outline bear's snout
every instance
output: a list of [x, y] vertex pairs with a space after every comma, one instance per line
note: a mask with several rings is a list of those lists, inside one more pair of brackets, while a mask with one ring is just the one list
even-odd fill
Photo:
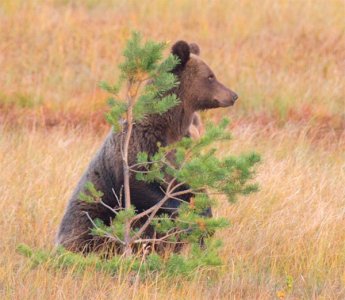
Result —
[[234, 92], [230, 90], [230, 94], [231, 104], [229, 105], [234, 105], [237, 99], [238, 99], [238, 95]]
[[238, 99], [238, 95], [234, 92], [231, 90], [224, 87], [221, 91], [219, 97], [216, 97], [215, 99], [219, 104], [220, 107], [226, 107], [234, 105], [235, 101]]

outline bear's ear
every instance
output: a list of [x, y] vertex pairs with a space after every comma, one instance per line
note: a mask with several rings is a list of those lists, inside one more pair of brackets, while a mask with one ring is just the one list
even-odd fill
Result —
[[177, 41], [172, 47], [172, 48], [171, 52], [180, 59], [180, 64], [175, 67], [174, 71], [177, 71], [183, 69], [185, 65], [188, 61], [190, 58], [190, 48], [188, 44], [184, 41]]
[[190, 50], [191, 53], [199, 56], [200, 54], [200, 50], [199, 46], [195, 43], [191, 43], [189, 44]]

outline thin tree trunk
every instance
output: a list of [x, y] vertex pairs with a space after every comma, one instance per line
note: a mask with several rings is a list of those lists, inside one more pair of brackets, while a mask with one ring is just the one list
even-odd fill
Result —
[[[131, 136], [133, 125], [133, 95], [131, 95], [132, 84], [130, 82], [128, 88], [127, 100], [128, 104], [127, 117], [127, 127], [125, 139], [122, 152], [123, 164], [124, 187], [125, 205], [125, 210], [129, 210], [131, 206], [130, 189], [130, 169], [128, 163], [128, 154], [129, 144]], [[132, 256], [131, 241], [130, 233], [131, 227], [131, 221], [127, 220], [125, 223], [124, 240], [125, 245], [124, 246], [124, 256]]]

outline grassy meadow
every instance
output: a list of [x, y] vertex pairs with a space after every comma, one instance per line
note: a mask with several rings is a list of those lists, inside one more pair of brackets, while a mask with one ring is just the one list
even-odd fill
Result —
[[[0, 5], [0, 284], [0, 299], [345, 299], [345, 2], [341, 0], [289, 1], [285, 0], [201, 1], [49, 0], [1, 0]], [[107, 95], [96, 86], [100, 80], [114, 81], [118, 75], [117, 67], [125, 43], [133, 29], [141, 31], [145, 37], [173, 42], [180, 38], [199, 44], [203, 58], [213, 69], [220, 80], [239, 94], [239, 100], [234, 107], [202, 113], [204, 118], [216, 121], [225, 115], [232, 119], [233, 142], [220, 146], [219, 153], [237, 153], [254, 149], [263, 156], [257, 175], [260, 191], [231, 205], [220, 199], [214, 214], [229, 217], [233, 226], [218, 233], [224, 244], [221, 251], [225, 264], [215, 278], [199, 273], [193, 281], [173, 280], [157, 276], [148, 281], [131, 281], [124, 273], [115, 278], [90, 270], [81, 275], [73, 274], [72, 270], [60, 272], [44, 266], [30, 268], [27, 260], [15, 252], [18, 243], [53, 250], [56, 231], [71, 192], [109, 129], [103, 119]]]

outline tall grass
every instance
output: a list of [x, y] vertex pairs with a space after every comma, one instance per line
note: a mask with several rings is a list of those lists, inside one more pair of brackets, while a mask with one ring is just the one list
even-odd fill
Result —
[[133, 29], [140, 30], [146, 36], [159, 40], [169, 40], [184, 39], [197, 42], [201, 47], [202, 55], [223, 82], [238, 92], [240, 100], [236, 113], [264, 113], [286, 120], [287, 114], [308, 106], [315, 118], [337, 114], [344, 109], [345, 73], [345, 43], [344, 2], [340, 0], [294, 1], [205, 1], [167, 1], [163, 0], [149, 1], [133, 1], [111, 0], [102, 1], [86, 0], [26, 0], [3, 0], [0, 4], [0, 79], [1, 93], [9, 97], [19, 90], [35, 99], [42, 99], [45, 105], [65, 110], [69, 109], [91, 111], [98, 108], [104, 97], [97, 87], [98, 80], [112, 81], [118, 74], [116, 67], [120, 59], [124, 43]]
[[[184, 0], [170, 1], [74, 0], [2, 0], [0, 6], [0, 299], [109, 299], [268, 299], [280, 298], [297, 299], [345, 299], [345, 155], [344, 115], [345, 109], [345, 43], [344, 2], [340, 0], [292, 1], [190, 1]], [[262, 154], [263, 162], [258, 172], [261, 191], [230, 206], [222, 198], [214, 214], [230, 217], [232, 227], [221, 232], [220, 237], [224, 242], [222, 253], [225, 264], [217, 279], [199, 275], [193, 282], [171, 281], [157, 276], [146, 282], [131, 280], [124, 273], [115, 278], [91, 271], [76, 276], [70, 271], [57, 272], [45, 266], [33, 269], [15, 251], [16, 246], [23, 242], [35, 247], [53, 248], [55, 234], [68, 198], [91, 157], [102, 141], [106, 130], [88, 130], [99, 126], [106, 96], [96, 87], [99, 80], [111, 81], [118, 76], [116, 66], [121, 58], [121, 50], [132, 29], [138, 29], [150, 38], [174, 41], [179, 38], [197, 42], [201, 47], [202, 55], [223, 82], [239, 93], [240, 99], [232, 109], [207, 114], [217, 120], [221, 114], [231, 114], [235, 141], [220, 148], [221, 153], [255, 150]], [[72, 127], [59, 126], [49, 129], [36, 126], [41, 123], [49, 126], [72, 123]]]
[[285, 281], [288, 276], [293, 278], [293, 289], [285, 294], [307, 299], [322, 297], [335, 299], [345, 295], [344, 279], [345, 261], [345, 216], [344, 205], [345, 197], [343, 158], [344, 143], [330, 147], [326, 144], [316, 146], [297, 131], [282, 129], [269, 133], [262, 133], [262, 127], [237, 126], [234, 132], [236, 139], [220, 151], [235, 152], [255, 149], [263, 154], [264, 161], [257, 176], [261, 186], [260, 192], [231, 206], [222, 198], [214, 214], [230, 217], [232, 228], [221, 231], [220, 238], [225, 242], [221, 252], [226, 265], [217, 280], [200, 277], [200, 281], [172, 283], [162, 277], [133, 285], [124, 278], [114, 278], [90, 271], [77, 277], [70, 272], [57, 272], [42, 266], [37, 269], [29, 269], [26, 260], [15, 253], [16, 246], [23, 242], [35, 247], [53, 248], [54, 237], [67, 200], [90, 158], [104, 138], [93, 133], [70, 132], [58, 129], [46, 131], [8, 130], [1, 133], [0, 152], [2, 170], [0, 174], [0, 213], [1, 241], [0, 276], [2, 298], [55, 298], [78, 299], [86, 297], [100, 299], [118, 294], [120, 298], [164, 298], [166, 294], [173, 299], [187, 299], [246, 298], [250, 299], [275, 297], [276, 293], [285, 288]]

